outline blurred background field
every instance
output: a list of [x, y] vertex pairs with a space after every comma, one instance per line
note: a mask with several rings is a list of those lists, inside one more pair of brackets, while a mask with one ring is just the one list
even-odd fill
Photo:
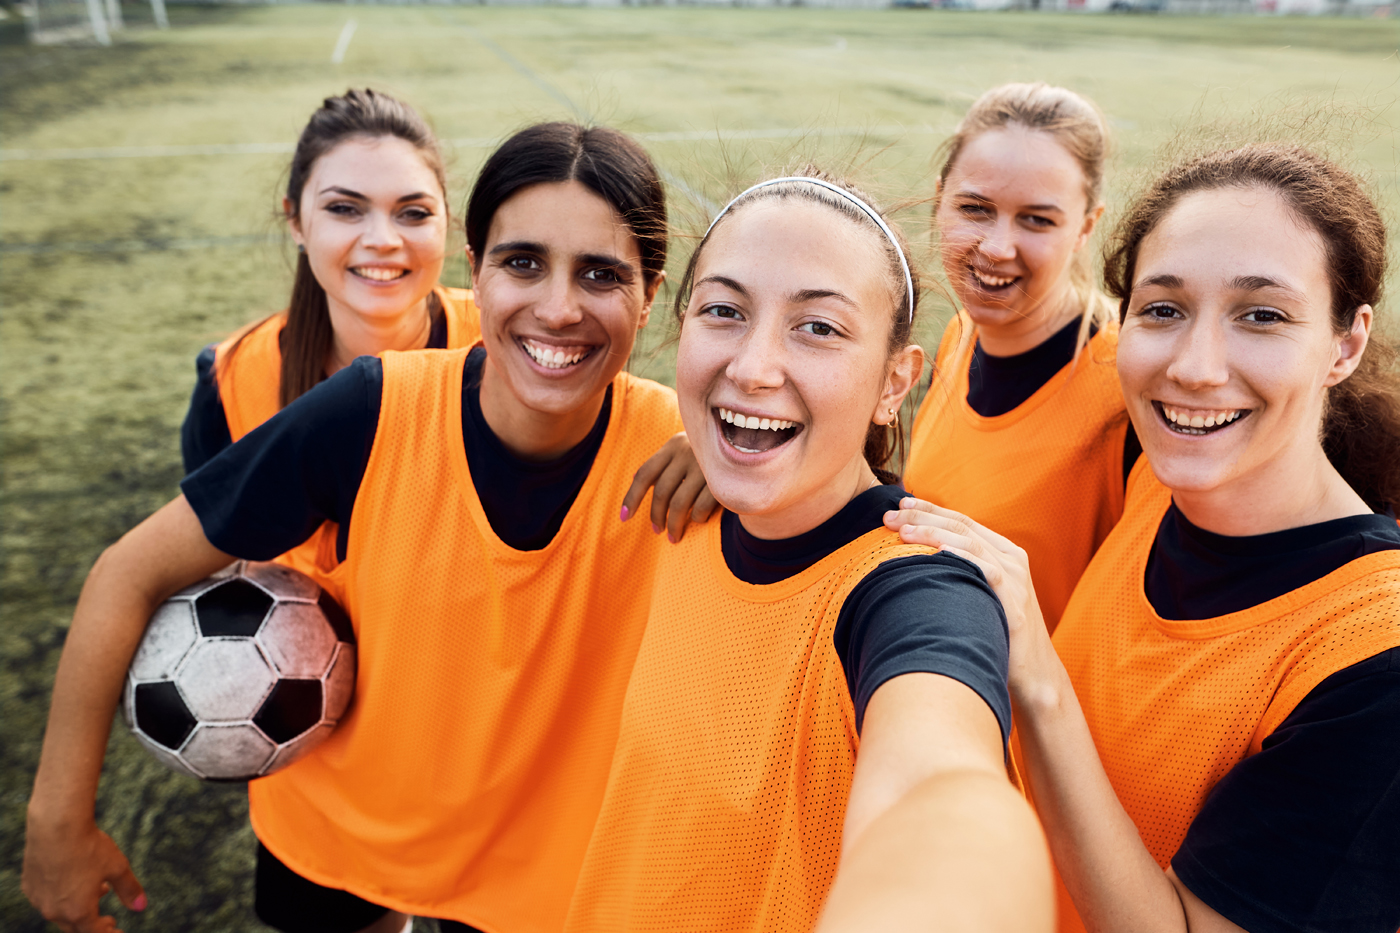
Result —
[[[0, 637], [0, 930], [42, 930], [18, 888], [24, 807], [39, 749], [52, 674], [82, 578], [99, 551], [177, 491], [179, 428], [200, 347], [281, 306], [290, 287], [290, 250], [273, 216], [291, 145], [320, 98], [356, 85], [386, 89], [418, 105], [452, 147], [453, 208], [461, 207], [473, 173], [492, 145], [511, 131], [542, 118], [605, 121], [642, 137], [667, 174], [678, 233], [698, 232], [712, 208], [764, 171], [808, 160], [845, 168], [885, 202], [912, 201], [898, 217], [933, 270], [926, 230], [936, 148], [974, 97], [1000, 81], [1042, 79], [1084, 91], [1103, 106], [1117, 133], [1118, 154], [1109, 186], [1109, 216], [1162, 145], [1188, 124], [1327, 101], [1365, 108], [1334, 147], [1368, 169], [1392, 219], [1400, 213], [1395, 103], [1400, 85], [1400, 20], [1095, 16], [895, 10], [345, 6], [171, 6], [171, 30], [128, 28], [108, 47], [28, 46], [16, 18], [0, 25]], [[129, 854], [150, 895], [149, 911], [120, 920], [127, 931], [260, 930], [251, 910], [252, 841], [242, 787], [201, 785], [163, 770], [118, 729], [112, 740], [99, 803], [99, 819]], [[657, 314], [639, 346], [633, 369], [670, 382], [669, 315]], [[933, 343], [949, 308], [933, 299], [919, 329], [926, 345]], [[673, 251], [673, 279], [690, 250], [682, 236]], [[467, 284], [460, 258], [449, 267], [448, 284]], [[339, 63], [331, 59], [351, 20], [356, 24]], [[150, 21], [149, 7], [132, 5], [127, 23]]]

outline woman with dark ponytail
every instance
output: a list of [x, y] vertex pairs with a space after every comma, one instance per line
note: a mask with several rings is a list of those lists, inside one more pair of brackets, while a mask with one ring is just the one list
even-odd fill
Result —
[[[465, 229], [482, 334], [476, 346], [341, 358], [336, 289], [358, 290], [356, 254], [338, 259], [337, 282], [327, 281], [305, 211], [298, 222], [337, 328], [323, 368], [338, 370], [183, 480], [182, 494], [106, 550], [89, 575], [64, 647], [27, 825], [24, 891], [46, 916], [71, 928], [112, 928], [98, 904], [107, 889], [138, 910], [146, 899], [131, 866], [95, 822], [93, 804], [117, 696], [147, 621], [163, 598], [238, 558], [266, 560], [299, 547], [327, 521], [339, 530], [327, 543], [334, 566], [315, 573], [356, 626], [358, 665], [353, 708], [324, 742], [287, 768], [249, 783], [250, 816], [258, 842], [255, 909], [265, 924], [288, 933], [401, 933], [414, 915], [439, 918], [443, 930], [544, 931], [561, 928], [609, 772], [623, 697], [649, 608], [655, 567], [667, 544], [618, 505], [640, 506], [647, 468], [681, 429], [673, 390], [622, 371], [663, 281], [668, 242], [664, 189], [655, 165], [638, 142], [610, 128], [548, 122], [515, 133], [486, 160], [470, 199]], [[304, 195], [351, 206], [344, 179], [316, 175], [351, 140], [319, 158]], [[666, 468], [651, 499], [688, 500], [705, 486]], [[363, 221], [373, 246], [389, 241], [390, 216]], [[333, 213], [310, 224], [362, 223]], [[430, 176], [406, 193], [420, 198], [430, 189]]]
[[[186, 471], [190, 473], [357, 357], [386, 351], [469, 346], [480, 337], [479, 315], [469, 291], [440, 285], [450, 215], [443, 159], [436, 137], [413, 107], [379, 91], [353, 89], [325, 100], [304, 128], [293, 156], [281, 209], [298, 250], [294, 282], [288, 308], [243, 329], [224, 342], [205, 348], [196, 360], [198, 379], [180, 437]], [[284, 557], [283, 561], [305, 572], [334, 566], [335, 527], [330, 525]]]
[[1002, 598], [1011, 626], [1011, 684], [1022, 768], [1060, 870], [1062, 931], [1395, 931], [1400, 925], [1400, 532], [1400, 384], [1393, 351], [1372, 330], [1386, 269], [1386, 229], [1372, 200], [1354, 175], [1328, 160], [1294, 146], [1256, 144], [1193, 158], [1163, 173], [1127, 213], [1108, 259], [1106, 285], [1120, 303], [1119, 374], [1129, 413], [1146, 454], [1130, 477], [1124, 515], [1087, 568], [1052, 639], [1042, 627], [1023, 551], [967, 519], [926, 506], [888, 516], [907, 541], [940, 545], [979, 564]]

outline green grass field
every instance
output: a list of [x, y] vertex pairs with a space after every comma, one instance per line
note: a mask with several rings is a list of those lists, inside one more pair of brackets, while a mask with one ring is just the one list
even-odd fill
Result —
[[[1392, 217], [1400, 206], [1394, 121], [1400, 76], [1400, 21], [1192, 18], [782, 9], [596, 9], [328, 6], [173, 7], [171, 31], [131, 28], [110, 48], [28, 47], [13, 19], [0, 26], [0, 450], [2, 460], [0, 612], [0, 929], [42, 930], [19, 890], [23, 811], [37, 758], [52, 674], [83, 576], [101, 549], [174, 494], [179, 476], [178, 431], [199, 347], [282, 305], [289, 287], [289, 251], [272, 216], [288, 155], [266, 148], [288, 147], [321, 97], [363, 84], [392, 91], [419, 105], [453, 147], [453, 205], [461, 206], [474, 171], [495, 140], [539, 119], [576, 117], [609, 123], [642, 136], [670, 178], [678, 232], [700, 231], [709, 209], [763, 172], [807, 159], [846, 168], [887, 201], [930, 195], [934, 150], [975, 95], [1000, 81], [1045, 79], [1094, 96], [1111, 118], [1119, 142], [1108, 213], [1168, 140], [1200, 119], [1232, 119], [1325, 100], [1366, 109], [1332, 140], [1341, 153], [1368, 167]], [[130, 855], [150, 894], [150, 910], [121, 920], [126, 931], [260, 930], [251, 910], [252, 843], [242, 788], [198, 784], [166, 773], [118, 728], [112, 740], [98, 808], [101, 821]], [[666, 315], [656, 315], [633, 368], [669, 382]], [[928, 266], [925, 205], [900, 214]], [[331, 51], [349, 17], [359, 25], [342, 64], [331, 64]], [[931, 343], [947, 310], [932, 306], [920, 332]], [[265, 151], [200, 154], [187, 148], [254, 145]], [[450, 267], [449, 284], [465, 284], [463, 262]], [[128, 6], [127, 22], [150, 18], [144, 7]], [[679, 238], [673, 267], [689, 252]]]

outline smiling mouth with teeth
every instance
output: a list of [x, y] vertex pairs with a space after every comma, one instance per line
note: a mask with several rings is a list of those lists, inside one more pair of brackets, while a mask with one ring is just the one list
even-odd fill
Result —
[[527, 339], [519, 341], [521, 347], [534, 362], [547, 369], [560, 370], [575, 366], [593, 353], [594, 347], [552, 348]]
[[393, 269], [378, 267], [352, 267], [350, 271], [359, 277], [375, 281], [384, 282], [393, 281], [408, 275], [410, 270], [404, 269]]
[[968, 266], [971, 274], [977, 283], [987, 290], [998, 290], [1006, 288], [1017, 282], [1020, 277], [1016, 276], [1007, 277], [997, 276], [982, 272], [974, 266]]
[[1173, 433], [1197, 436], [1210, 434], [1236, 422], [1251, 413], [1249, 409], [1205, 410], [1170, 407], [1161, 402], [1153, 401], [1153, 406]]
[[714, 412], [719, 422], [721, 432], [729, 444], [744, 453], [759, 453], [776, 448], [796, 437], [803, 429], [803, 425], [796, 422], [738, 413], [725, 408], [714, 408]]

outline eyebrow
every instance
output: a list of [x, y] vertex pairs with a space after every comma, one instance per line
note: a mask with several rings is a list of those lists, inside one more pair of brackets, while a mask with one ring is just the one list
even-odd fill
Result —
[[[1300, 294], [1293, 287], [1266, 276], [1256, 275], [1235, 276], [1226, 283], [1229, 289], [1243, 291], [1254, 291], [1266, 289], [1276, 289], [1295, 295]], [[1179, 289], [1184, 287], [1184, 280], [1178, 275], [1163, 273], [1147, 277], [1136, 284], [1134, 288], [1156, 287]]]
[[852, 299], [840, 292], [829, 289], [804, 289], [793, 293], [790, 298], [791, 303], [800, 304], [812, 301], [831, 298], [858, 310], [858, 305]]
[[[522, 252], [540, 255], [547, 255], [551, 252], [546, 245], [537, 242], [520, 240], [501, 243], [489, 249], [488, 255], [495, 256], [503, 253]], [[589, 253], [577, 256], [579, 264], [631, 271], [635, 271], [634, 265], [626, 260], [605, 254], [593, 254]]]
[[1159, 287], [1177, 289], [1184, 287], [1184, 280], [1176, 275], [1163, 273], [1150, 276], [1137, 282], [1134, 288]]
[[[1036, 211], [1065, 213], [1061, 207], [1052, 203], [1038, 204], [1025, 205], [1017, 209]], [[994, 203], [993, 199], [987, 197], [974, 191], [959, 191], [956, 197], [963, 197], [989, 204]]]
[[547, 254], [548, 250], [543, 244], [527, 241], [512, 241], [498, 244], [489, 251], [488, 255], [497, 255], [508, 252], [527, 252], [541, 254]]
[[1297, 290], [1286, 284], [1266, 276], [1254, 275], [1233, 277], [1228, 284], [1230, 288], [1238, 290], [1253, 291], [1267, 289], [1273, 289], [1283, 291], [1293, 295], [1298, 295]]
[[[367, 196], [354, 190], [336, 186], [329, 186], [318, 192], [322, 194], [331, 193], [364, 201], [370, 200]], [[396, 203], [401, 203], [436, 197], [429, 192], [413, 192], [397, 199]]]
[[747, 298], [750, 297], [748, 290], [737, 281], [728, 277], [720, 275], [710, 275], [703, 278], [695, 284], [695, 288], [699, 288], [700, 286], [713, 283], [721, 285], [742, 295]]

